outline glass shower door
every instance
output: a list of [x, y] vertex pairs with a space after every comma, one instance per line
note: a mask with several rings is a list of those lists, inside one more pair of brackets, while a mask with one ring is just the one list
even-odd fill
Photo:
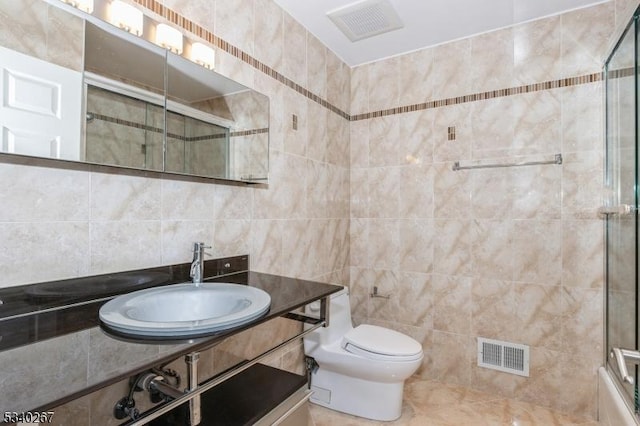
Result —
[[[638, 382], [638, 368], [633, 358], [638, 348], [638, 202], [637, 187], [638, 177], [637, 146], [637, 78], [636, 25], [634, 20], [623, 36], [605, 65], [606, 81], [606, 121], [607, 129], [605, 205], [602, 210], [606, 218], [606, 248], [607, 318], [606, 343], [607, 353], [613, 353], [616, 357], [607, 357], [609, 371], [616, 378], [629, 404], [637, 410], [638, 406], [636, 387]], [[626, 365], [628, 377], [623, 377], [623, 372]]]

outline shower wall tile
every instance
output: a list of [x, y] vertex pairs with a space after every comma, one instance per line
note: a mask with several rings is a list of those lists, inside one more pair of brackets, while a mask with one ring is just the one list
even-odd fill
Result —
[[434, 190], [434, 217], [440, 219], [470, 219], [472, 216], [471, 201], [472, 183], [471, 174], [464, 171], [460, 172], [452, 171], [450, 163], [434, 163], [434, 172], [436, 177], [433, 184]]
[[433, 329], [439, 331], [444, 332], [455, 333], [468, 336], [471, 329], [472, 300], [471, 293], [471, 279], [464, 277], [457, 277], [433, 274], [432, 279], [433, 321]]
[[350, 86], [350, 105], [349, 112], [352, 116], [360, 113], [364, 113], [372, 111], [369, 107], [369, 65], [362, 65], [353, 68], [351, 71]]
[[431, 345], [425, 345], [426, 348], [431, 347], [436, 347], [440, 349], [431, 353], [431, 378], [451, 384], [456, 384], [465, 386], [469, 386], [471, 381], [471, 366], [475, 356], [475, 350], [470, 349], [476, 344], [468, 335], [456, 334], [433, 330]]
[[276, 69], [281, 69], [283, 63], [284, 51], [284, 33], [283, 29], [284, 21], [284, 12], [278, 5], [269, 0], [254, 0], [254, 26], [254, 38], [255, 58], [270, 67]]
[[322, 98], [327, 98], [327, 63], [328, 49], [312, 34], [307, 32], [307, 86], [308, 90]]
[[424, 110], [409, 113], [399, 122], [399, 138], [396, 145], [400, 155], [399, 159], [401, 164], [410, 165], [416, 165], [429, 164], [433, 162], [433, 153], [435, 136], [433, 126], [434, 113], [430, 110]]
[[409, 272], [414, 272], [429, 273], [433, 271], [434, 233], [434, 225], [433, 220], [414, 219], [400, 220], [399, 227], [400, 269]]
[[561, 118], [562, 98], [562, 90], [555, 89], [553, 90], [543, 91], [513, 96], [513, 106], [514, 132], [510, 155], [522, 155], [560, 153], [562, 148], [562, 122]]
[[562, 268], [562, 223], [558, 220], [523, 220], [514, 221], [511, 231], [512, 239], [511, 252], [512, 250], [513, 277], [514, 281], [538, 283], [545, 285], [560, 285]]
[[[253, 56], [254, 52], [254, 6], [255, 0], [226, 0], [224, 1], [216, 1], [215, 8], [215, 21], [214, 28], [216, 35], [247, 53]], [[262, 9], [259, 13], [265, 13]]]
[[604, 227], [601, 220], [568, 220], [563, 222], [563, 245], [562, 249], [563, 255], [562, 284], [569, 288], [597, 289], [602, 287], [603, 278], [603, 255]]
[[585, 151], [566, 154], [563, 159], [563, 191], [562, 214], [564, 219], [598, 219], [597, 209], [602, 204], [603, 188], [603, 170], [604, 154], [602, 150], [597, 151]]
[[637, 0], [615, 0], [615, 25], [616, 33], [620, 33], [626, 26], [632, 18], [633, 14], [635, 10], [640, 4]]
[[505, 280], [511, 280], [514, 274], [515, 265], [512, 244], [515, 231], [514, 227], [515, 223], [510, 221], [490, 220], [475, 220], [473, 224], [472, 233], [472, 272], [474, 276], [485, 278]]
[[566, 13], [561, 16], [562, 26], [562, 71], [565, 76], [572, 76], [601, 71], [607, 49], [615, 27], [615, 2], [611, 1], [594, 6]]
[[[471, 158], [471, 154], [475, 136], [472, 125], [472, 112], [473, 106], [469, 104], [461, 104], [457, 105], [449, 106], [439, 108], [434, 111], [433, 138], [433, 154], [434, 162], [451, 161], [462, 161]], [[456, 133], [455, 140], [448, 140], [447, 136], [449, 127], [455, 127]]]
[[399, 298], [396, 296], [402, 291], [400, 288], [400, 277], [395, 271], [384, 269], [375, 269], [373, 272], [373, 279], [368, 294], [372, 294], [374, 286], [378, 288], [378, 293], [382, 295], [390, 295], [390, 298], [371, 298], [368, 303], [369, 311], [368, 316], [370, 317], [374, 311], [377, 320], [381, 321], [398, 322], [399, 315], [402, 309]]
[[430, 164], [417, 164], [419, 165], [405, 166], [400, 168], [399, 180], [402, 184], [399, 194], [399, 217], [406, 218], [432, 218], [434, 214], [433, 188], [435, 176], [434, 167]]
[[603, 149], [604, 129], [603, 115], [604, 105], [603, 86], [602, 81], [581, 86], [562, 89], [562, 149], [566, 152], [581, 151], [597, 149]]
[[366, 219], [361, 219], [353, 216], [350, 222], [349, 236], [350, 240], [350, 266], [365, 267], [370, 266], [368, 255], [369, 231], [369, 224], [370, 220]]
[[256, 70], [252, 67], [248, 67], [245, 62], [233, 55], [232, 55], [219, 49], [216, 52], [216, 60], [215, 71], [231, 79], [248, 87], [252, 87], [255, 78]]
[[315, 142], [307, 144], [307, 157], [311, 158], [311, 159], [323, 162], [327, 160], [327, 151], [329, 142], [328, 137], [328, 115], [331, 114], [328, 110], [317, 103], [307, 99], [307, 111], [308, 117], [313, 117], [314, 119], [309, 121], [307, 128], [307, 138]]
[[400, 255], [399, 220], [395, 219], [371, 219], [369, 222], [368, 237], [368, 264], [376, 268], [393, 269], [398, 269], [400, 261]]
[[326, 162], [332, 165], [339, 166], [342, 168], [348, 168], [350, 161], [350, 152], [349, 139], [350, 135], [348, 123], [344, 119], [333, 113], [327, 113], [327, 125], [326, 158]]
[[429, 329], [433, 328], [433, 308], [434, 300], [432, 288], [432, 275], [424, 273], [404, 272], [399, 274], [397, 292], [391, 294], [392, 298], [398, 300], [398, 310], [396, 319], [398, 323], [405, 324], [416, 327], [420, 327]]
[[498, 280], [484, 279], [473, 279], [471, 286], [471, 317], [474, 319], [471, 322], [471, 332], [475, 335], [493, 339], [499, 339], [514, 338], [513, 322], [517, 319], [518, 314], [516, 308], [514, 286], [511, 282]]
[[[399, 78], [399, 105], [408, 105], [422, 103], [433, 98], [433, 92], [434, 88], [429, 78], [433, 71], [433, 49], [427, 48], [400, 56], [399, 61], [398, 80]], [[431, 126], [425, 126], [425, 129], [430, 129]]]
[[[285, 108], [284, 113], [284, 151], [293, 154], [302, 156], [306, 156], [308, 145], [308, 136], [309, 116], [309, 103], [306, 99], [290, 89], [286, 89], [284, 95]], [[294, 125], [294, 119], [297, 124]]]
[[337, 55], [330, 50], [327, 49], [326, 53], [327, 57], [327, 98], [329, 102], [346, 112], [350, 112], [350, 93], [351, 75], [352, 69], [339, 59]]
[[474, 158], [491, 157], [499, 157], [508, 155], [510, 150], [513, 146], [515, 121], [514, 112], [514, 99], [510, 97], [503, 97], [472, 104], [471, 108], [472, 120], [472, 150]]
[[563, 352], [588, 358], [594, 361], [600, 360], [603, 349], [602, 345], [603, 327], [601, 319], [603, 315], [603, 289], [584, 289], [563, 287], [562, 299], [563, 305], [562, 330]]
[[554, 286], [525, 283], [513, 283], [514, 300], [513, 311], [516, 316], [513, 320], [517, 327], [512, 327], [511, 334], [513, 340], [535, 347], [541, 347], [553, 350], [563, 350], [566, 342], [562, 339], [563, 308], [562, 291], [560, 286]]
[[368, 162], [370, 166], [392, 166], [399, 165], [403, 163], [402, 153], [398, 150], [398, 143], [400, 135], [400, 119], [396, 116], [388, 116], [373, 120], [369, 120], [369, 160]]
[[472, 79], [470, 71], [473, 67], [471, 51], [471, 38], [461, 40], [433, 47], [433, 58], [432, 73], [430, 78], [433, 89], [433, 97], [436, 99], [441, 99], [469, 94], [473, 92], [472, 87]]
[[291, 79], [299, 85], [306, 86], [307, 82], [307, 74], [308, 70], [307, 61], [307, 32], [301, 24], [291, 17], [288, 13], [284, 12], [284, 23], [285, 33], [284, 31], [283, 65], [282, 74]]
[[522, 24], [513, 27], [514, 41], [514, 65], [516, 82], [520, 84], [527, 84], [535, 82], [541, 82], [565, 77], [562, 73], [562, 54], [561, 45], [562, 37], [561, 16], [556, 16], [548, 18], [537, 20]]
[[439, 219], [434, 221], [434, 254], [433, 269], [435, 273], [457, 276], [470, 276], [472, 268], [472, 260], [471, 249], [473, 240], [472, 233], [473, 225], [471, 220], [446, 219]]
[[369, 166], [369, 120], [362, 120], [350, 123], [349, 129], [350, 149], [350, 168], [352, 170]]
[[471, 49], [470, 58], [473, 65], [470, 69], [471, 76], [470, 89], [470, 93], [480, 92], [505, 88], [514, 86], [514, 46], [513, 27], [495, 31], [479, 35], [470, 39], [471, 43]]
[[380, 167], [378, 168], [370, 168], [368, 175], [369, 217], [378, 218], [398, 218], [401, 193], [396, 189], [403, 169], [399, 167]]
[[400, 62], [398, 58], [391, 58], [384, 61], [378, 61], [365, 66], [368, 68], [369, 106], [368, 104], [368, 111], [374, 111], [383, 110], [396, 107], [399, 103], [399, 81], [398, 76], [400, 72]]

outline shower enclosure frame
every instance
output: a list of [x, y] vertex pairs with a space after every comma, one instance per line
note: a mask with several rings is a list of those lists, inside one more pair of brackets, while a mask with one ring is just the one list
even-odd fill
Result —
[[605, 219], [605, 324], [604, 347], [605, 367], [626, 406], [635, 416], [635, 421], [639, 424], [640, 401], [638, 384], [640, 373], [638, 366], [640, 362], [639, 264], [638, 177], [638, 133], [640, 117], [638, 113], [639, 81], [638, 64], [640, 43], [639, 16], [640, 8], [638, 8], [605, 62], [604, 71], [605, 99], [605, 184], [604, 205], [600, 211]]

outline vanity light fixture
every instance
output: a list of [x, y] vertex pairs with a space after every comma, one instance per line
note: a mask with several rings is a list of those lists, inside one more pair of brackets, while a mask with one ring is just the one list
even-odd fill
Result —
[[111, 23], [133, 34], [140, 36], [143, 31], [143, 13], [138, 9], [120, 0], [113, 0], [110, 7]]
[[166, 24], [158, 24], [156, 30], [156, 44], [166, 48], [173, 52], [177, 54], [181, 54], [183, 50], [183, 37], [180, 31]]
[[93, 12], [94, 8], [94, 1], [92, 0], [61, 0], [64, 2], [78, 9], [88, 13], [90, 14]]
[[204, 44], [199, 42], [194, 42], [191, 46], [191, 58], [194, 62], [203, 66], [209, 69], [214, 69], [215, 63], [215, 50]]

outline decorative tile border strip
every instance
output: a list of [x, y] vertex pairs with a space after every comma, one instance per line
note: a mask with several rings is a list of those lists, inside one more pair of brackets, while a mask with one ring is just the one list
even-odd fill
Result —
[[157, 133], [163, 133], [164, 129], [153, 126], [148, 125], [127, 120], [117, 118], [97, 113], [91, 112], [87, 112], [87, 116], [91, 116], [91, 118], [97, 120], [138, 129], [152, 132]]
[[475, 94], [437, 100], [416, 104], [350, 116], [350, 121], [356, 121], [412, 112], [422, 110], [479, 101], [540, 91], [586, 84], [600, 81], [604, 78], [602, 73], [595, 73], [587, 75], [544, 82], [510, 88], [477, 93]]
[[187, 19], [183, 16], [159, 3], [157, 0], [133, 0], [134, 2], [166, 19], [170, 22], [178, 26], [248, 64], [254, 68], [269, 76], [311, 100], [337, 114], [347, 120], [351, 119], [349, 114], [313, 93], [245, 52], [220, 38], [196, 23]]
[[450, 98], [438, 100], [355, 115], [351, 115], [311, 92], [278, 72], [272, 68], [254, 58], [247, 53], [216, 36], [208, 30], [161, 4], [156, 0], [131, 0], [141, 6], [159, 15], [178, 26], [248, 64], [258, 70], [349, 121], [356, 121], [441, 107], [521, 94], [591, 83], [603, 80], [602, 72], [538, 83]]
[[[164, 132], [163, 128], [156, 127], [117, 118], [101, 114], [90, 112], [86, 115], [91, 115], [93, 119], [115, 124], [129, 127], [160, 134]], [[194, 142], [226, 138], [226, 133], [188, 137], [173, 133], [167, 133], [167, 137], [169, 138], [187, 142]], [[229, 134], [229, 138], [268, 133], [270, 128], [260, 128], [231, 132]]]

